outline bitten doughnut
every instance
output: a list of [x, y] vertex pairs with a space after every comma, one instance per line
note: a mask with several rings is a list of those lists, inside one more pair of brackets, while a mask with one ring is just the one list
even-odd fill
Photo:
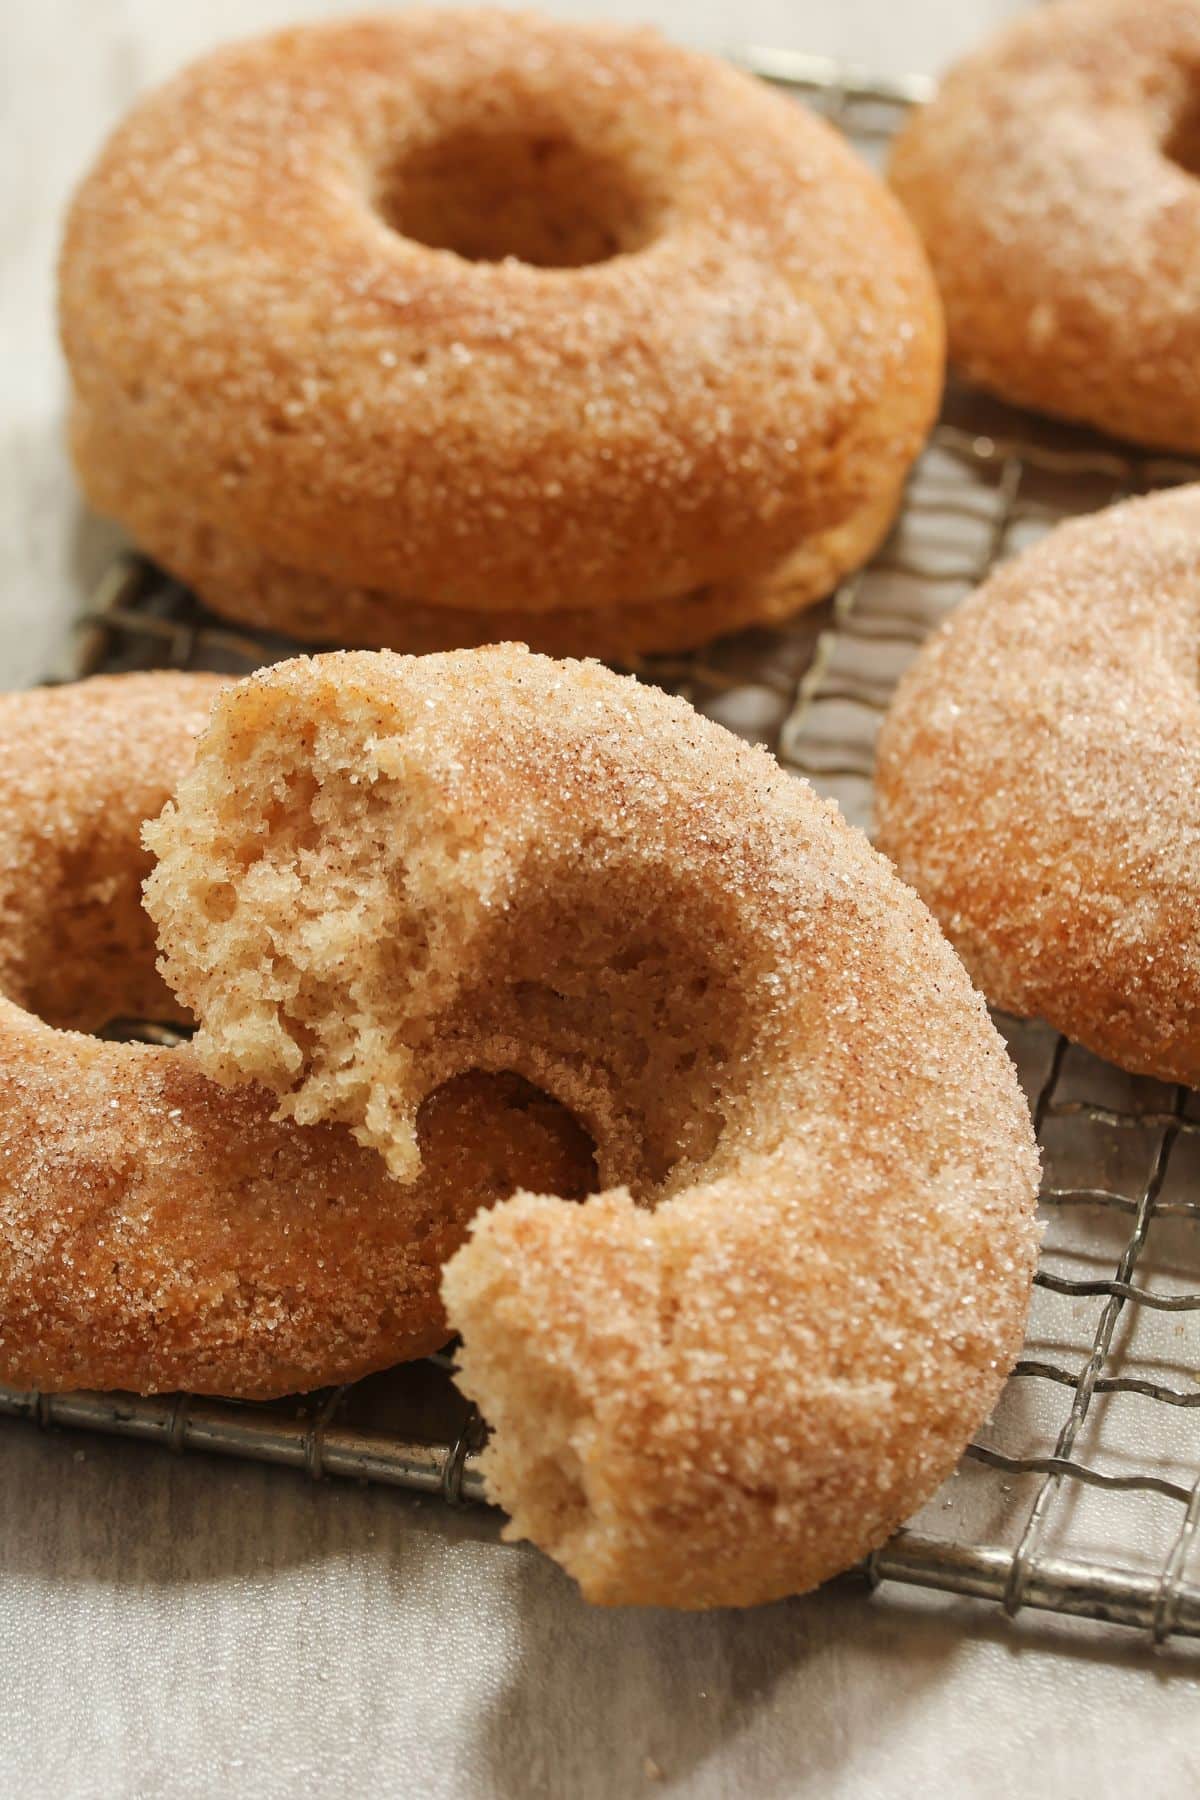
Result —
[[930, 641], [902, 680], [880, 737], [877, 782], [880, 845], [933, 910], [987, 997], [1013, 1013], [1042, 1016], [1068, 1036], [1132, 1071], [1200, 1085], [1200, 709], [1200, 485], [1131, 501], [1061, 527], [993, 576]]
[[1188, 452], [1200, 450], [1200, 271], [1191, 250], [1200, 235], [1200, 9], [1195, 0], [1065, 0], [1027, 13], [949, 74], [932, 104], [916, 114], [894, 147], [889, 178], [924, 239], [944, 301], [951, 359], [968, 378], [1001, 397], [1139, 442]]
[[941, 386], [942, 327], [933, 283], [912, 229], [887, 190], [828, 127], [746, 75], [641, 31], [500, 13], [414, 11], [293, 29], [211, 55], [141, 102], [116, 132], [74, 198], [61, 259], [61, 329], [72, 381], [71, 443], [87, 496], [222, 613], [304, 637], [427, 648], [517, 632], [540, 643], [621, 652], [682, 646], [816, 599], [880, 540], [936, 406]]
[[984, 1006], [923, 906], [829, 803], [682, 702], [601, 669], [500, 648], [417, 659], [358, 652], [285, 662], [228, 692], [150, 840], [160, 859], [146, 887], [170, 982], [203, 1021], [193, 1053], [217, 1081], [269, 1085], [288, 1119], [336, 1119], [385, 1157], [399, 1183], [420, 1178], [419, 1107], [430, 1087], [472, 1071], [511, 1071], [568, 1108], [594, 1141], [598, 1191], [581, 1205], [528, 1191], [481, 1215], [443, 1275], [449, 1318], [463, 1337], [459, 1381], [493, 1426], [486, 1479], [513, 1524], [564, 1563], [592, 1600], [700, 1607], [762, 1600], [812, 1586], [877, 1544], [937, 1486], [996, 1397], [1021, 1341], [1035, 1250], [1036, 1155], [1026, 1105]]
[[190, 760], [195, 736], [224, 684], [214, 677], [158, 673], [102, 678], [64, 688], [0, 696], [0, 1381], [17, 1387], [203, 1391], [253, 1398], [345, 1380], [437, 1347], [448, 1335], [438, 1294], [438, 1272], [478, 1206], [534, 1182], [586, 1191], [593, 1178], [590, 1148], [567, 1115], [515, 1078], [465, 1077], [430, 1096], [418, 1121], [421, 1179], [402, 1188], [344, 1129], [272, 1123], [273, 1099], [261, 1090], [219, 1088], [206, 1078], [190, 1049], [106, 1041], [85, 1034], [119, 1017], [184, 1018], [154, 969], [154, 931], [139, 901], [150, 859], [138, 840], [143, 819], [157, 812]]

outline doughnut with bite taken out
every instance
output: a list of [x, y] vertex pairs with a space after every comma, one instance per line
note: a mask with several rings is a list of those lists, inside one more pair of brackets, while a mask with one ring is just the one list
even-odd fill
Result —
[[443, 1274], [448, 1317], [463, 1338], [458, 1379], [493, 1427], [486, 1478], [513, 1525], [564, 1563], [591, 1600], [698, 1607], [749, 1603], [809, 1588], [876, 1546], [937, 1487], [996, 1398], [1021, 1342], [1034, 1259], [1037, 1158], [1026, 1107], [994, 1026], [926, 909], [832, 805], [679, 700], [593, 665], [556, 662], [507, 646], [418, 659], [358, 652], [280, 663], [224, 695], [173, 802], [148, 834], [159, 860], [146, 888], [169, 982], [202, 1021], [193, 1052], [215, 1082], [269, 1086], [288, 1121], [336, 1121], [382, 1155], [400, 1186], [421, 1180], [420, 1107], [430, 1089], [477, 1071], [516, 1074], [570, 1110], [594, 1142], [599, 1189], [580, 1206], [553, 1190], [523, 1193], [482, 1214]]

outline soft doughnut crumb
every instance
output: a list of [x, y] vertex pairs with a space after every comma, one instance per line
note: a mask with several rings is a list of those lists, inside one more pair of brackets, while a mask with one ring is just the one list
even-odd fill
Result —
[[438, 1291], [439, 1270], [477, 1209], [531, 1184], [581, 1196], [597, 1183], [590, 1141], [567, 1112], [515, 1076], [469, 1073], [424, 1095], [415, 1125], [422, 1174], [404, 1188], [391, 1181], [381, 1160], [338, 1127], [272, 1122], [272, 1098], [253, 1086], [232, 1093], [205, 1078], [188, 1044], [175, 1049], [84, 1036], [124, 1017], [188, 1023], [156, 971], [153, 928], [139, 901], [150, 858], [139, 841], [143, 819], [158, 812], [187, 765], [212, 701], [228, 685], [216, 677], [162, 672], [106, 677], [48, 690], [0, 696], [0, 1381], [17, 1388], [208, 1392], [256, 1398], [346, 1381], [440, 1347], [448, 1335]]
[[333, 1116], [387, 1158], [400, 1183], [419, 1180], [423, 1154], [411, 1124], [428, 1087], [470, 1070], [509, 1070], [570, 1110], [595, 1147], [596, 1192], [581, 1205], [552, 1189], [524, 1192], [475, 1218], [471, 1239], [446, 1263], [442, 1292], [462, 1343], [458, 1379], [493, 1427], [484, 1465], [491, 1495], [598, 1600], [693, 1607], [750, 1603], [810, 1587], [877, 1545], [939, 1484], [996, 1398], [1021, 1342], [1036, 1247], [1037, 1150], [1016, 1078], [982, 1003], [921, 903], [827, 802], [683, 703], [591, 664], [559, 663], [508, 646], [422, 658], [346, 653], [282, 663], [225, 696], [173, 801], [146, 836], [160, 860], [145, 889], [170, 983], [202, 1020], [194, 1054], [220, 1082], [266, 1082], [287, 1118]]

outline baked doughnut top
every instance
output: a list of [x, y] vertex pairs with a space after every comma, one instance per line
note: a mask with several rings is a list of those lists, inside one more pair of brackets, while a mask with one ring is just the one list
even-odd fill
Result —
[[[332, 590], [317, 617], [298, 605], [294, 628], [337, 642], [348, 630], [405, 644], [407, 606], [507, 617], [645, 606], [765, 574], [799, 546], [892, 497], [934, 414], [941, 383], [941, 319], [926, 262], [900, 207], [833, 130], [748, 76], [643, 31], [487, 11], [414, 11], [295, 29], [217, 52], [142, 100], [112, 137], [73, 203], [61, 260], [61, 325], [71, 376], [73, 453], [89, 497], [220, 609], [244, 615], [250, 569], [284, 569]], [[710, 631], [738, 622], [729, 606]]]

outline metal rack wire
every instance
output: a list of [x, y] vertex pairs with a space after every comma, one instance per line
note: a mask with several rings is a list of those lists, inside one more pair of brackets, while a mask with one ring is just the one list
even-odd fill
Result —
[[[1119, 1073], [1037, 1024], [1000, 1018], [1034, 1111], [1047, 1172], [1042, 1201], [1048, 1228], [1025, 1351], [994, 1415], [945, 1489], [863, 1569], [870, 1580], [943, 1590], [999, 1602], [1011, 1615], [1026, 1607], [1136, 1627], [1158, 1643], [1200, 1638], [1200, 1587], [1193, 1563], [1200, 1523], [1200, 1095]], [[825, 605], [780, 630], [750, 632], [684, 658], [655, 658], [639, 671], [745, 735], [769, 744], [782, 762], [837, 798], [849, 817], [869, 827], [873, 739], [893, 684], [927, 632], [995, 563], [1067, 515], [1092, 510], [1124, 494], [1200, 477], [1200, 466], [1135, 454], [952, 390], [928, 450], [913, 475], [904, 514], [883, 551]], [[483, 1499], [477, 1463], [481, 1427], [453, 1390], [444, 1356], [351, 1387], [264, 1406], [180, 1396], [36, 1395], [0, 1389], [0, 1416], [121, 1433], [179, 1451], [199, 1449], [442, 1494], [449, 1502]], [[128, 556], [107, 573], [58, 678], [109, 668], [160, 666], [246, 670], [289, 653], [289, 644], [224, 626], [146, 563]], [[872, 155], [927, 85], [874, 83], [863, 72], [782, 51], [754, 50], [741, 59], [759, 74], [801, 94]]]

